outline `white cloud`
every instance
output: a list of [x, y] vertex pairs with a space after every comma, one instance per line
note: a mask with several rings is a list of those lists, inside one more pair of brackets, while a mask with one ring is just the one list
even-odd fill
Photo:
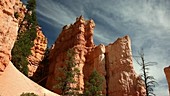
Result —
[[59, 3], [56, 4], [54, 1], [50, 0], [40, 0], [42, 1], [37, 1], [38, 4], [37, 9], [37, 13], [49, 19], [52, 25], [56, 22], [57, 23], [62, 24], [60, 25], [64, 25], [72, 23], [75, 19], [76, 16], [67, 8], [61, 4]]

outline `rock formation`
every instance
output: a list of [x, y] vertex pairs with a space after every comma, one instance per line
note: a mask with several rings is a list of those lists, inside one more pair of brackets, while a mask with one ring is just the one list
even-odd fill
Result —
[[[59, 66], [63, 66], [65, 58], [66, 58], [66, 53], [69, 48], [73, 48], [76, 53], [75, 57], [76, 59], [75, 63], [76, 62], [77, 63], [80, 70], [80, 75], [78, 79], [78, 85], [81, 90], [83, 90], [84, 86], [84, 79], [83, 68], [85, 64], [86, 60], [86, 58], [85, 56], [89, 50], [90, 52], [90, 50], [95, 47], [93, 43], [93, 37], [92, 39], [93, 33], [93, 29], [95, 25], [93, 21], [94, 20], [91, 20], [85, 21], [82, 16], [79, 18], [77, 18], [76, 23], [75, 21], [74, 25], [68, 25], [63, 27], [63, 30], [59, 37], [55, 43], [55, 45], [51, 51], [49, 57], [50, 66], [49, 71], [50, 76], [48, 77], [47, 86], [49, 89], [53, 89], [53, 85], [57, 83], [55, 81], [55, 77], [60, 75], [57, 68], [57, 70], [55, 69]], [[58, 92], [58, 90], [55, 90], [55, 92]]]
[[0, 25], [0, 70], [1, 72], [4, 71], [5, 67], [7, 66], [10, 61], [11, 57], [11, 51], [12, 49], [17, 36], [18, 25], [18, 21], [17, 20], [14, 16], [14, 10], [13, 8], [15, 4], [15, 0], [0, 0], [0, 19], [1, 17], [0, 22], [1, 22]]
[[165, 67], [164, 69], [164, 73], [165, 73], [168, 84], [169, 88], [169, 95], [170, 93], [170, 67]]
[[[35, 38], [34, 42], [34, 46], [30, 49], [31, 51], [31, 55], [27, 57], [29, 65], [28, 63], [28, 77], [32, 77], [36, 71], [39, 65], [39, 64], [42, 60], [44, 56], [45, 50], [46, 52], [47, 44], [47, 39], [42, 32], [41, 27], [37, 26], [36, 38]], [[16, 0], [14, 7], [14, 16], [17, 20], [19, 29], [20, 32], [24, 32], [28, 29], [26, 29], [27, 25], [28, 25], [26, 20], [23, 18], [25, 18], [25, 14], [27, 14], [27, 10], [25, 5], [19, 0]]]
[[28, 75], [29, 77], [33, 76], [37, 69], [40, 63], [43, 59], [45, 51], [46, 51], [47, 45], [47, 39], [43, 34], [40, 27], [37, 27], [37, 36], [34, 41], [34, 45], [31, 49], [31, 55], [27, 58], [29, 63], [28, 66], [29, 72], [28, 70]]
[[139, 77], [136, 74], [133, 67], [132, 60], [131, 45], [130, 38], [127, 36], [126, 36], [122, 38], [118, 38], [113, 44], [108, 44], [110, 45], [106, 46], [106, 51], [105, 55], [106, 63], [107, 81], [108, 93], [110, 96], [145, 96], [145, 91], [143, 85], [142, 87], [142, 82], [141, 82]]
[[75, 62], [79, 65], [77, 66], [80, 70], [80, 74], [79, 78], [76, 79], [81, 92], [83, 92], [85, 83], [88, 79], [93, 70], [96, 69], [105, 79], [103, 83], [103, 91], [102, 93], [108, 96], [145, 96], [145, 91], [143, 83], [137, 75], [134, 70], [132, 60], [131, 45], [130, 40], [131, 39], [127, 36], [118, 39], [112, 44], [107, 45], [109, 46], [105, 46], [101, 44], [97, 46], [93, 44], [93, 32], [95, 25], [94, 21], [92, 20], [86, 20], [81, 16], [77, 18], [75, 23], [73, 24], [64, 26], [62, 31], [51, 50], [49, 60], [50, 66], [49, 70], [49, 74], [46, 86], [51, 90], [55, 92], [60, 93], [60, 90], [56, 90], [52, 87], [57, 83], [56, 78], [57, 76], [61, 76], [61, 72], [59, 70], [60, 67], [64, 66], [65, 62], [66, 54], [67, 50], [71, 48], [75, 51], [76, 55], [74, 56], [75, 60]]
[[27, 10], [25, 5], [19, 0], [17, 0], [15, 1], [14, 10], [14, 15], [15, 17], [18, 21], [18, 28], [21, 24], [21, 23], [23, 20], [25, 16]]
[[[39, 95], [40, 96], [46, 96], [44, 95], [53, 96], [58, 96], [58, 95], [40, 86], [25, 76], [20, 72], [16, 69], [10, 61], [11, 57], [11, 51], [13, 47], [15, 41], [17, 37], [17, 35], [18, 27], [19, 27], [22, 20], [25, 15], [24, 14], [26, 9], [20, 0], [0, 0], [0, 43], [0, 96], [18, 96], [24, 92], [33, 92]], [[39, 40], [37, 39], [33, 42], [36, 44], [35, 48], [34, 46], [36, 52], [34, 53], [38, 53], [37, 50], [40, 53], [42, 53], [42, 48], [44, 48], [46, 41], [45, 37], [42, 34], [40, 30], [40, 28], [37, 29], [39, 30], [37, 33], [38, 37], [36, 37], [41, 39]], [[16, 16], [19, 18], [16, 18], [15, 13], [18, 12], [19, 16]], [[36, 45], [37, 46], [39, 47], [37, 49]], [[40, 43], [42, 40], [42, 44]], [[41, 56], [37, 56], [40, 57], [41, 59]]]

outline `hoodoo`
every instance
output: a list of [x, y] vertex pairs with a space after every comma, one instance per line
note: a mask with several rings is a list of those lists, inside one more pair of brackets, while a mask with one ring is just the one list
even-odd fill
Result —
[[81, 91], [79, 92], [83, 92], [85, 83], [89, 78], [90, 75], [94, 69], [96, 69], [104, 79], [103, 86], [103, 91], [102, 93], [108, 96], [145, 96], [145, 90], [143, 82], [135, 72], [133, 67], [132, 58], [131, 42], [129, 36], [124, 36], [126, 37], [119, 38], [113, 43], [106, 46], [102, 44], [98, 45], [98, 46], [94, 44], [93, 39], [94, 30], [95, 24], [93, 20], [86, 20], [81, 16], [77, 18], [75, 23], [73, 24], [68, 25], [64, 26], [62, 31], [51, 50], [49, 60], [50, 67], [49, 70], [49, 74], [46, 86], [51, 90], [56, 91], [54, 92], [60, 93], [61, 90], [56, 90], [52, 87], [59, 82], [56, 81], [56, 77], [61, 76], [62, 72], [58, 70], [61, 66], [65, 65], [66, 52], [71, 48], [75, 51], [76, 55], [74, 55], [75, 61], [77, 64], [80, 71], [80, 76], [76, 79], [78, 83], [77, 83]]

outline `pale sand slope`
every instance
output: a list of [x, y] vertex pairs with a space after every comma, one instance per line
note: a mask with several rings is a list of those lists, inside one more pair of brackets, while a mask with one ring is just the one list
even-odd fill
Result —
[[6, 68], [4, 72], [0, 73], [0, 96], [19, 96], [24, 92], [32, 92], [39, 95], [40, 96], [60, 96], [40, 86], [36, 83], [32, 81], [28, 78], [25, 76], [15, 68], [13, 64], [10, 62]]

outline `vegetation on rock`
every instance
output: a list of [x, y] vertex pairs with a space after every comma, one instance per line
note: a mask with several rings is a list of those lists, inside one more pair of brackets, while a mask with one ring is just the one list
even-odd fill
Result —
[[90, 76], [88, 81], [85, 83], [85, 87], [84, 96], [102, 96], [102, 90], [103, 80], [104, 80], [100, 74], [94, 69]]
[[[17, 68], [19, 70], [27, 76], [28, 74], [28, 66], [27, 68], [28, 62], [27, 57], [31, 54], [31, 50], [30, 50], [33, 45], [33, 41], [36, 37], [36, 30], [37, 22], [35, 10], [36, 2], [35, 0], [29, 0], [27, 6], [28, 9], [22, 22], [19, 28], [18, 32], [18, 36], [16, 41], [12, 50], [12, 61], [13, 63]], [[25, 31], [21, 30], [23, 27], [24, 25]], [[25, 24], [23, 24], [23, 22], [28, 22]]]
[[77, 64], [75, 63], [74, 58], [75, 53], [73, 49], [69, 49], [67, 52], [67, 60], [66, 58], [65, 63], [66, 65], [62, 67], [58, 68], [58, 69], [62, 74], [63, 72], [63, 76], [57, 77], [56, 79], [58, 83], [53, 87], [60, 90], [61, 90], [61, 95], [66, 96], [64, 95], [74, 96], [79, 95], [79, 91], [78, 93], [79, 90], [78, 85], [75, 79], [76, 77], [77, 79], [80, 72], [80, 71], [77, 67], [76, 69]]
[[23, 93], [19, 96], [39, 96], [33, 93]]

